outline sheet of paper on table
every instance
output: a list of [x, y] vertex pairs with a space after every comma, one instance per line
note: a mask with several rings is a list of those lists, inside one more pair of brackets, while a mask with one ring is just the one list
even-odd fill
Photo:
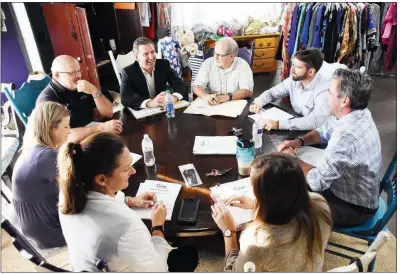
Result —
[[300, 147], [296, 154], [302, 160], [307, 163], [312, 165], [313, 166], [317, 167], [324, 163], [324, 149], [317, 148], [309, 146]]
[[[235, 181], [210, 188], [212, 196], [218, 200], [221, 199], [222, 201], [236, 195], [240, 196], [244, 195], [255, 200], [251, 183], [250, 178], [246, 178]], [[238, 229], [242, 225], [252, 221], [253, 219], [252, 209], [244, 209], [237, 207], [227, 205], [227, 207], [235, 222]]]
[[198, 97], [195, 101], [193, 101], [189, 107], [183, 113], [190, 114], [201, 114], [206, 116], [210, 116], [217, 115], [230, 117], [235, 118], [241, 115], [244, 108], [247, 104], [247, 100], [235, 100], [222, 103], [218, 105], [214, 106], [209, 105], [207, 101], [202, 99]]
[[134, 153], [130, 152], [130, 154], [132, 158], [132, 165], [133, 165], [142, 158], [142, 155], [141, 155]]
[[196, 136], [193, 149], [193, 154], [198, 155], [236, 155], [236, 146], [237, 148], [236, 142], [238, 138], [237, 136]]
[[[178, 195], [181, 188], [180, 184], [169, 183], [160, 181], [152, 180], [146, 180], [145, 182], [140, 184], [138, 191], [136, 195], [137, 196], [147, 191], [154, 192], [157, 197], [157, 201], [162, 200], [166, 208], [167, 212], [166, 220], [170, 221], [173, 211], [176, 199]], [[151, 219], [151, 208], [132, 208], [140, 217], [142, 219]]]
[[[129, 110], [133, 115], [136, 119], [141, 119], [150, 116], [158, 114], [165, 112], [165, 109], [160, 107], [156, 107], [158, 108], [149, 108], [138, 110], [133, 110], [132, 108], [128, 108]], [[182, 101], [179, 101], [174, 104], [176, 110], [187, 106], [191, 104], [190, 103], [184, 100], [180, 100]]]
[[85, 127], [89, 127], [94, 126], [99, 124], [103, 124], [100, 122], [92, 121], [92, 122], [86, 125]]
[[278, 108], [274, 107], [271, 108], [266, 110], [262, 109], [261, 109], [259, 113], [247, 116], [250, 118], [255, 121], [265, 120], [265, 119], [277, 121], [282, 120], [287, 120], [293, 118], [294, 116]]

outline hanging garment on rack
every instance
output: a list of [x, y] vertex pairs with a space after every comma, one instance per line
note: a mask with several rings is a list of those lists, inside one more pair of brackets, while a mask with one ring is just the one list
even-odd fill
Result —
[[189, 57], [188, 64], [188, 65], [192, 72], [191, 86], [193, 86], [193, 84], [195, 80], [199, 70], [204, 61], [203, 56], [204, 55], [203, 52], [200, 52], [196, 54]]
[[151, 13], [149, 3], [143, 3], [139, 2], [135, 4], [137, 4], [139, 11], [141, 26], [144, 27], [149, 27], [150, 25], [150, 21]]
[[316, 21], [314, 28], [314, 32], [312, 46], [314, 48], [320, 48], [321, 46], [321, 29], [323, 18], [324, 11], [325, 7], [326, 6], [322, 5], [318, 8], [318, 11]]
[[179, 76], [181, 76], [182, 72], [182, 68], [180, 58], [179, 43], [171, 38], [172, 37], [165, 37], [161, 39], [160, 38], [159, 42], [163, 59], [167, 59], [170, 63], [171, 68], [175, 71], [176, 71]]
[[306, 48], [309, 34], [309, 30], [310, 24], [312, 17], [312, 9], [313, 5], [312, 3], [308, 5], [306, 12], [306, 16], [301, 36], [300, 44], [300, 48]]
[[143, 27], [143, 35], [151, 40], [155, 40], [156, 36], [155, 29], [155, 18], [156, 20], [155, 13], [155, 3], [150, 3], [149, 5], [151, 12], [151, 17], [149, 27]]
[[312, 15], [309, 28], [309, 35], [307, 44], [307, 48], [309, 48], [313, 45], [312, 44], [314, 33], [314, 29], [316, 21], [317, 13], [317, 8], [319, 5], [320, 4], [315, 4], [313, 8], [311, 12], [312, 12]]
[[294, 10], [295, 5], [293, 4], [287, 4], [288, 6], [286, 17], [285, 19], [286, 23], [284, 29], [284, 36], [282, 44], [282, 60], [283, 58], [282, 67], [281, 80], [285, 79], [289, 76], [290, 72], [290, 61], [289, 63], [290, 58], [289, 54], [287, 52], [288, 45], [288, 41], [290, 36], [290, 33], [291, 21]]
[[301, 6], [300, 14], [297, 26], [297, 31], [295, 41], [294, 49], [294, 53], [298, 51], [298, 42], [300, 35], [301, 31], [299, 30], [302, 30], [303, 26], [306, 8], [306, 6], [308, 5], [304, 4], [299, 5]]
[[297, 30], [297, 25], [301, 9], [300, 10], [299, 5], [296, 5], [294, 10], [293, 13], [291, 28], [290, 32], [291, 32], [290, 38], [289, 40], [287, 52], [291, 55], [294, 53], [294, 48]]
[[395, 61], [396, 49], [397, 15], [397, 3], [392, 3], [389, 8], [384, 21], [383, 31], [382, 38], [382, 44], [387, 46], [387, 48], [384, 60], [384, 71], [387, 72], [391, 70]]
[[334, 53], [337, 40], [336, 25], [337, 22], [336, 17], [338, 13], [338, 12], [334, 6], [333, 8], [328, 19], [326, 31], [325, 40], [323, 47], [323, 52], [325, 56], [325, 61], [328, 63], [334, 63]]
[[157, 7], [158, 21], [159, 22], [158, 26], [161, 28], [163, 28], [170, 25], [169, 19], [168, 8], [170, 7], [170, 3], [157, 3]]

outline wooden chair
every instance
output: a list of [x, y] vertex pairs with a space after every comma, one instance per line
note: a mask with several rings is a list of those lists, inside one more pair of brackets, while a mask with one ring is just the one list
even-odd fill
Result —
[[121, 75], [122, 69], [134, 63], [135, 61], [135, 57], [132, 51], [124, 55], [123, 54], [119, 54], [115, 60], [114, 53], [111, 51], [107, 52], [109, 53], [110, 59], [114, 69], [116, 76], [118, 80], [119, 84], [121, 84]]

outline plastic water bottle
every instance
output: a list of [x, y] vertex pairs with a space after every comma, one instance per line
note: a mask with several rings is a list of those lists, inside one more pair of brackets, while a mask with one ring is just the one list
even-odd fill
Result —
[[155, 160], [154, 153], [153, 143], [148, 134], [144, 134], [144, 137], [142, 141], [142, 147], [145, 165], [148, 166], [152, 166], [155, 164]]
[[252, 131], [253, 141], [255, 145], [255, 148], [260, 148], [262, 145], [262, 136], [263, 130], [261, 126], [260, 122], [256, 121], [253, 124]]
[[165, 104], [166, 114], [167, 118], [174, 118], [175, 116], [174, 100], [172, 95], [171, 94], [171, 89], [167, 84], [166, 90], [167, 96], [166, 94], [165, 100]]
[[246, 262], [244, 266], [244, 272], [256, 272], [256, 267], [254, 263], [252, 262]]

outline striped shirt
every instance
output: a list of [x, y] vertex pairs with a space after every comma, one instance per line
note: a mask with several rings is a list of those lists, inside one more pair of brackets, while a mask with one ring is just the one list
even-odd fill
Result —
[[245, 60], [239, 57], [235, 57], [233, 62], [231, 66], [227, 69], [223, 69], [217, 66], [215, 58], [211, 57], [204, 61], [193, 84], [202, 88], [206, 90], [211, 93], [215, 93], [226, 94], [235, 92], [240, 89], [246, 89], [253, 92], [254, 83], [253, 78], [253, 74], [249, 65]]
[[376, 126], [368, 109], [362, 110], [355, 110], [340, 119], [332, 116], [326, 122], [326, 123], [316, 130], [320, 134], [321, 143], [328, 143], [324, 153], [324, 164], [310, 170], [306, 176], [309, 185], [312, 190], [318, 192], [328, 189], [337, 197], [349, 203], [372, 209], [378, 208], [379, 195], [380, 175], [382, 163], [380, 138]]
[[203, 62], [204, 62], [203, 57], [203, 56], [192, 55], [191, 57], [190, 55], [188, 62], [189, 68], [190, 68], [192, 72], [192, 76], [191, 85], [193, 86], [194, 83], [199, 70], [200, 69]]

